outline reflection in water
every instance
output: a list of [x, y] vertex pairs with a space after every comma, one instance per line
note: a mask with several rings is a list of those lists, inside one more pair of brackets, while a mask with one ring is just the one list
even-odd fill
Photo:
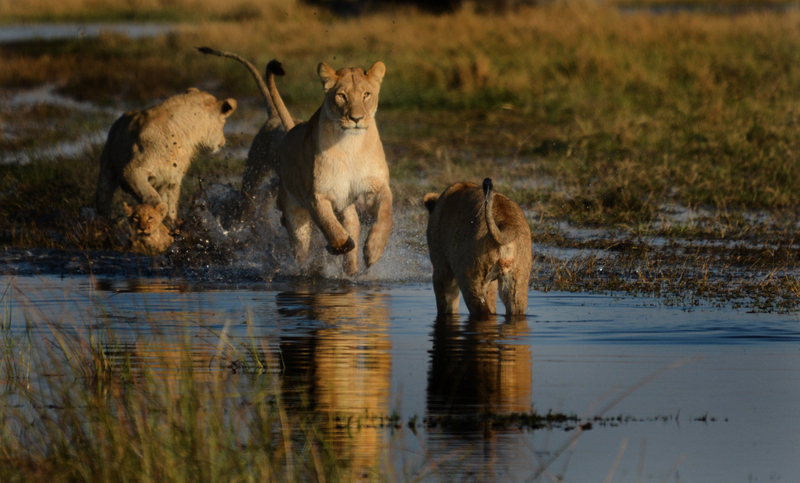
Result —
[[341, 480], [348, 481], [368, 478], [372, 470], [378, 467], [380, 454], [384, 447], [385, 430], [380, 426], [388, 412], [391, 371], [390, 342], [387, 329], [389, 324], [386, 295], [381, 293], [362, 294], [355, 292], [331, 293], [291, 292], [278, 294], [277, 301], [280, 314], [289, 319], [300, 319], [306, 325], [304, 330], [294, 330], [281, 336], [280, 354], [284, 369], [282, 381], [284, 396], [288, 406], [308, 408], [321, 416], [323, 436], [349, 474]]
[[516, 344], [514, 339], [524, 339], [529, 331], [524, 317], [517, 317], [499, 325], [496, 317], [480, 320], [470, 320], [462, 330], [458, 317], [439, 317], [434, 324], [433, 340], [428, 377], [427, 410], [429, 421], [436, 421], [436, 426], [429, 428], [428, 441], [431, 452], [438, 455], [466, 449], [471, 452], [467, 457], [449, 460], [443, 463], [444, 467], [466, 474], [479, 474], [492, 479], [510, 468], [520, 469], [519, 452], [530, 460], [529, 442], [517, 428], [497, 428], [481, 416], [529, 412], [531, 408], [531, 354], [529, 344]]

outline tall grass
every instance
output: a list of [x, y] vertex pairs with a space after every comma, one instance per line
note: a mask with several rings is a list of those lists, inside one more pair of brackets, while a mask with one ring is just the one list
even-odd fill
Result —
[[[318, 416], [295, 407], [288, 410], [271, 368], [275, 362], [262, 359], [269, 352], [257, 342], [238, 343], [228, 340], [222, 332], [218, 347], [198, 351], [197, 341], [187, 337], [176, 346], [160, 346], [150, 343], [134, 344], [118, 338], [108, 323], [87, 331], [71, 326], [70, 322], [50, 323], [34, 310], [26, 327], [10, 327], [10, 313], [2, 313], [0, 362], [0, 480], [6, 482], [41, 481], [319, 481], [347, 479], [348, 461], [341, 461], [322, 429], [325, 425]], [[42, 326], [50, 330], [42, 334]]]

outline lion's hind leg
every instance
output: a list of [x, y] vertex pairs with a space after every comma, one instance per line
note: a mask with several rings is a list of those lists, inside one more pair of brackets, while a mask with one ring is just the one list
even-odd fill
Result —
[[502, 273], [498, 279], [500, 296], [506, 308], [506, 315], [523, 315], [527, 312], [528, 298], [528, 287], [530, 267], [518, 266], [514, 267], [510, 267]]
[[481, 277], [476, 266], [459, 276], [458, 282], [466, 304], [471, 316], [482, 316], [496, 313], [497, 288], [498, 286], [497, 281], [492, 279], [488, 276]]
[[437, 315], [458, 314], [459, 295], [460, 297], [459, 288], [452, 270], [448, 267], [438, 267], [434, 266], [433, 275], [433, 284], [437, 306]]
[[97, 213], [103, 216], [107, 216], [110, 212], [111, 204], [115, 190], [118, 186], [114, 175], [113, 170], [109, 164], [111, 162], [103, 157], [101, 161], [100, 171], [96, 190], [95, 203], [95, 209]]
[[371, 228], [364, 247], [364, 254], [365, 262], [368, 268], [375, 264], [380, 258], [386, 245], [392, 226], [392, 195], [388, 185], [384, 185], [383, 187], [376, 195], [371, 209], [375, 218], [375, 222]]
[[288, 195], [284, 202], [279, 205], [282, 211], [281, 222], [286, 229], [288, 234], [290, 243], [295, 259], [301, 266], [305, 266], [310, 249], [313, 225], [311, 216], [309, 212], [300, 206]]

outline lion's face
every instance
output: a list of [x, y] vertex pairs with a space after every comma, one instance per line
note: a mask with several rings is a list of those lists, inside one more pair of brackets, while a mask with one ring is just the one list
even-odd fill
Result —
[[143, 203], [136, 206], [132, 207], [124, 203], [124, 208], [129, 220], [132, 232], [139, 237], [148, 237], [156, 233], [156, 231], [161, 225], [167, 213], [167, 204], [162, 202], [156, 207]]
[[367, 71], [357, 68], [346, 68], [335, 71], [323, 62], [318, 65], [318, 72], [325, 92], [324, 109], [325, 116], [336, 123], [337, 127], [347, 134], [362, 134], [374, 124], [374, 115], [377, 109], [380, 86], [386, 69], [382, 62], [377, 62]]

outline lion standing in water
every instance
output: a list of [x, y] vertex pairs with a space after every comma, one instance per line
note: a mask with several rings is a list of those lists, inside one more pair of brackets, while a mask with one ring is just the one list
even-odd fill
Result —
[[471, 315], [478, 316], [495, 313], [498, 289], [508, 315], [524, 315], [527, 309], [528, 284], [532, 265], [532, 245], [530, 228], [522, 210], [518, 205], [503, 195], [493, 191], [491, 179], [485, 178], [482, 188], [474, 183], [454, 183], [441, 194], [429, 193], [424, 196], [424, 203], [430, 214], [427, 230], [427, 238], [433, 270], [433, 282], [438, 315], [458, 313], [459, 289]]
[[346, 68], [336, 71], [323, 62], [317, 68], [325, 96], [323, 103], [307, 123], [295, 123], [285, 107], [274, 85], [272, 74], [281, 75], [273, 70], [267, 70], [268, 77], [266, 85], [252, 66], [237, 55], [204, 47], [199, 49], [203, 53], [232, 58], [244, 64], [256, 78], [271, 113], [262, 130], [277, 136], [282, 134], [274, 119], [277, 114], [286, 133], [274, 155], [271, 148], [260, 150], [268, 159], [249, 159], [243, 182], [243, 188], [257, 185], [250, 178], [276, 165], [279, 181], [277, 206], [282, 213], [281, 222], [287, 231], [295, 258], [302, 266], [309, 256], [313, 223], [317, 225], [327, 240], [329, 253], [345, 256], [343, 269], [351, 275], [358, 271], [358, 244], [360, 232], [360, 223], [355, 203], [362, 199], [375, 219], [364, 247], [364, 258], [368, 268], [380, 259], [392, 227], [392, 196], [389, 186], [389, 172], [374, 116], [377, 109], [380, 87], [385, 71], [385, 64], [377, 61], [367, 72], [360, 68]]
[[157, 206], [162, 202], [167, 204], [166, 222], [174, 228], [177, 216], [177, 207], [182, 180], [198, 148], [202, 147], [217, 152], [225, 143], [223, 128], [226, 120], [236, 109], [237, 104], [234, 99], [218, 100], [212, 95], [191, 87], [186, 93], [170, 97], [162, 103], [142, 111], [129, 111], [115, 121], [110, 130], [100, 160], [100, 169], [95, 202], [96, 211], [105, 217], [109, 213], [114, 192], [119, 187], [135, 197], [139, 203]]

